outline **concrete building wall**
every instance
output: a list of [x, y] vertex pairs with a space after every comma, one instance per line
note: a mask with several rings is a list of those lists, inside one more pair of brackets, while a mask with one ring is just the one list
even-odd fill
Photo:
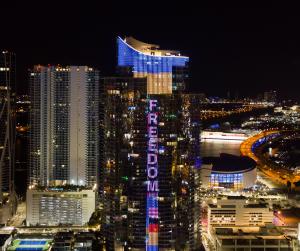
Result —
[[77, 185], [85, 185], [86, 152], [87, 142], [87, 117], [87, 93], [86, 68], [88, 67], [82, 66], [77, 67], [72, 65], [70, 68], [70, 74], [71, 78], [70, 85], [70, 161], [70, 178], [69, 183]]
[[208, 227], [227, 226], [264, 226], [265, 224], [272, 223], [273, 217], [273, 212], [266, 206], [249, 202], [245, 199], [231, 199], [229, 200], [226, 199], [222, 200], [218, 200], [216, 204], [208, 207]]
[[255, 168], [250, 171], [244, 173], [243, 176], [244, 177], [243, 184], [244, 187], [247, 188], [253, 187], [257, 179], [257, 169]]
[[212, 168], [212, 164], [204, 164], [201, 166], [200, 173], [201, 177], [201, 181], [202, 187], [207, 188], [209, 188], [210, 184], [210, 176]]
[[48, 191], [43, 190], [29, 189], [26, 196], [27, 209], [26, 214], [26, 226], [32, 226], [39, 225], [56, 226], [60, 224], [77, 225], [81, 226], [87, 223], [95, 209], [95, 191], [91, 190], [72, 191], [46, 190]]
[[30, 149], [29, 168], [29, 179], [30, 185], [52, 186], [57, 185], [69, 184], [93, 187], [97, 182], [97, 170], [99, 163], [99, 71], [86, 66], [69, 66], [65, 67], [55, 66], [35, 66], [30, 75], [30, 93], [33, 100], [30, 115], [30, 124], [31, 128], [29, 140]]

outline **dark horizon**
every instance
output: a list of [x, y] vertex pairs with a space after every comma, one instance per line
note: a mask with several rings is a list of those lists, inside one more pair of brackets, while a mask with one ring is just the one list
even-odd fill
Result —
[[17, 55], [18, 85], [18, 93], [27, 93], [27, 69], [36, 64], [87, 65], [99, 68], [103, 76], [109, 76], [114, 73], [116, 62], [116, 36], [132, 36], [142, 41], [161, 45], [161, 48], [178, 50], [190, 57], [191, 65], [191, 79], [190, 92], [203, 92], [210, 96], [217, 96], [226, 97], [229, 91], [232, 98], [238, 93], [240, 97], [247, 96], [254, 97], [259, 93], [269, 90], [277, 90], [280, 98], [285, 99], [291, 98], [300, 101], [299, 92], [300, 73], [300, 37], [297, 31], [300, 20], [296, 13], [274, 5], [266, 8], [199, 8], [186, 15], [167, 14], [155, 15], [120, 15], [111, 8], [106, 11], [97, 11], [97, 5], [71, 9], [64, 6], [56, 9], [45, 7], [27, 7], [16, 9], [9, 7], [3, 9], [3, 14], [0, 18], [3, 28], [0, 48], [14, 51]]

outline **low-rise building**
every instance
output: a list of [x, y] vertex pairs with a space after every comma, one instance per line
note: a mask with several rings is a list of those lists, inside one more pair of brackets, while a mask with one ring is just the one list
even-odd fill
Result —
[[70, 250], [79, 251], [86, 251], [101, 250], [96, 245], [97, 240], [94, 232], [79, 232], [75, 234], [74, 232], [60, 232], [55, 235], [54, 239], [54, 243], [51, 250], [56, 251], [72, 251]]
[[74, 235], [73, 232], [59, 232], [55, 235], [54, 240], [54, 242], [52, 248], [53, 251], [71, 251], [72, 249], [74, 239]]
[[82, 187], [72, 186], [63, 186], [65, 187], [32, 188], [27, 191], [26, 199], [27, 203], [27, 209], [26, 226], [34, 226], [38, 225], [45, 226], [72, 225], [79, 226], [85, 225], [89, 220], [95, 209], [95, 191], [91, 189], [86, 189]]
[[273, 212], [269, 208], [268, 204], [262, 200], [259, 202], [252, 201], [242, 196], [227, 196], [227, 197], [214, 201], [208, 202], [208, 227], [231, 226], [263, 226], [267, 224], [272, 223], [273, 217]]
[[257, 251], [270, 251], [281, 251], [298, 250], [298, 244], [295, 238], [288, 237], [284, 235], [281, 231], [273, 226], [266, 227], [256, 227], [248, 228], [250, 227], [238, 228], [213, 228], [211, 235], [211, 241], [215, 251], [234, 251], [238, 250]]
[[74, 242], [74, 251], [92, 251], [94, 246], [95, 236], [95, 234], [91, 232], [81, 232], [77, 234], [76, 234]]

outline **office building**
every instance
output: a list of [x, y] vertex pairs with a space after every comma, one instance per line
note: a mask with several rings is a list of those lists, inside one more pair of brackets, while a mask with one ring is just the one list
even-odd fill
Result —
[[26, 199], [27, 204], [26, 213], [26, 226], [47, 226], [68, 225], [82, 226], [89, 222], [89, 220], [95, 209], [95, 191], [74, 186], [62, 186], [60, 187], [49, 187], [46, 189], [43, 187], [38, 187], [27, 190]]
[[183, 91], [186, 87], [188, 79], [188, 66], [189, 58], [181, 55], [179, 51], [167, 50], [161, 50], [159, 45], [145, 43], [137, 40], [132, 37], [125, 37], [125, 40], [119, 37], [117, 38], [118, 56], [118, 65], [123, 73], [127, 71], [127, 72], [131, 73], [134, 78], [147, 78], [147, 94], [169, 94]]
[[103, 169], [100, 175], [100, 189], [104, 211], [102, 229], [108, 250], [121, 250], [126, 247], [135, 250], [179, 250], [185, 249], [193, 250], [199, 247], [201, 238], [200, 219], [200, 197], [199, 193], [200, 181], [199, 171], [200, 167], [199, 149], [200, 139], [200, 111], [199, 100], [196, 95], [179, 94], [159, 95], [147, 95], [148, 81], [147, 77], [142, 78], [126, 77], [103, 78], [101, 85], [103, 89], [102, 106], [105, 107], [102, 121], [104, 149], [103, 156]]
[[16, 141], [15, 128], [16, 124], [15, 119], [15, 103], [16, 75], [16, 55], [12, 52], [4, 51], [0, 51], [0, 107], [1, 111], [0, 116], [0, 200], [1, 206], [0, 219], [0, 223], [6, 223], [7, 219], [11, 217], [15, 213], [16, 209], [17, 203], [14, 185], [15, 159], [15, 139]]
[[216, 189], [220, 189], [241, 190], [246, 188], [250, 188], [254, 186], [257, 179], [256, 162], [248, 157], [242, 156], [238, 156], [227, 154], [222, 153], [219, 157], [206, 157], [202, 159], [201, 175], [201, 179], [203, 187]]
[[240, 196], [228, 196], [228, 197], [220, 199], [213, 201], [208, 204], [208, 227], [236, 226], [264, 226], [268, 224], [272, 223], [273, 217], [273, 211], [269, 209], [269, 205], [262, 201], [258, 202], [252, 201], [244, 197]]
[[59, 232], [55, 235], [51, 249], [51, 250], [56, 251], [72, 251], [70, 250], [79, 251], [85, 251], [102, 250], [99, 241], [96, 237], [95, 232], [90, 232], [92, 231], [86, 232], [84, 231], [80, 232], [76, 232], [71, 231], [67, 232]]
[[6, 51], [0, 51], [0, 103], [1, 107], [0, 122], [0, 178], [0, 198], [3, 199], [3, 193], [10, 193], [13, 191], [14, 181], [14, 167], [15, 137], [15, 99], [16, 77], [16, 56], [14, 53]]
[[55, 185], [69, 184], [81, 186], [93, 187], [97, 182], [97, 176], [99, 165], [99, 71], [87, 66], [69, 66], [65, 67], [57, 66], [38, 66], [31, 70], [29, 76], [31, 101], [30, 120], [30, 139], [29, 148], [30, 152], [29, 161], [29, 184], [46, 186]]

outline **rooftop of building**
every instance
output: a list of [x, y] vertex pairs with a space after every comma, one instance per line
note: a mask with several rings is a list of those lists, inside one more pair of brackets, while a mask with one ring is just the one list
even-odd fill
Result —
[[212, 172], [229, 173], [241, 173], [249, 171], [255, 168], [256, 168], [256, 162], [250, 158], [246, 156], [238, 156], [230, 154], [225, 153], [221, 153], [219, 157], [205, 157], [202, 159], [202, 163], [205, 164], [212, 164]]
[[254, 228], [248, 227], [231, 227], [221, 228], [219, 227], [213, 229], [215, 233], [219, 239], [286, 239], [286, 237], [282, 231], [281, 231], [273, 225], [268, 225], [264, 227], [252, 227]]
[[95, 233], [93, 232], [79, 232], [75, 234], [74, 232], [59, 232], [55, 235], [54, 240], [53, 248], [54, 247], [58, 248], [61, 247], [65, 247], [72, 246], [72, 245], [80, 247], [83, 245], [86, 247], [88, 246], [92, 246], [93, 243], [96, 238]]
[[238, 205], [242, 206], [245, 208], [268, 208], [268, 204], [264, 199], [254, 200], [252, 198], [252, 200], [244, 196], [223, 196], [225, 197], [220, 197], [215, 201], [212, 200], [212, 203], [210, 203], [207, 205], [211, 208], [225, 208], [227, 209], [234, 208]]
[[7, 234], [11, 235], [12, 234], [16, 231], [15, 227], [9, 226], [5, 226], [0, 228], [0, 232], [1, 236], [3, 234]]
[[[246, 204], [242, 207], [247, 208], [268, 208], [268, 204], [266, 203], [261, 203], [255, 204], [255, 203], [253, 204]], [[232, 208], [236, 208], [236, 206], [234, 205], [224, 205], [218, 206], [218, 204], [214, 204], [210, 203], [211, 204], [208, 204], [210, 208], [222, 208], [230, 210], [228, 209]]]
[[154, 56], [166, 56], [166, 57], [170, 56], [183, 57], [178, 50], [162, 50], [159, 45], [155, 44], [146, 43], [138, 40], [130, 36], [129, 37], [125, 37], [124, 40], [122, 39], [124, 42], [135, 50], [144, 54]]
[[229, 195], [231, 196], [228, 196], [224, 197], [228, 200], [245, 200], [246, 198], [246, 197], [241, 195], [233, 196]]
[[252, 203], [254, 204], [251, 203], [249, 204], [247, 204], [243, 207], [248, 208], [268, 208], [268, 204], [266, 203]]
[[29, 190], [34, 190], [44, 192], [79, 192], [85, 190], [92, 190], [92, 188], [91, 187], [75, 185], [67, 184], [66, 185], [52, 186], [31, 186], [30, 185]]

